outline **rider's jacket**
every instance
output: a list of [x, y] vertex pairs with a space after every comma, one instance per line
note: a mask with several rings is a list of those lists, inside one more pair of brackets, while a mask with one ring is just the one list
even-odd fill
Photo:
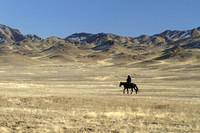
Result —
[[129, 75], [127, 78], [127, 83], [131, 83], [131, 77]]

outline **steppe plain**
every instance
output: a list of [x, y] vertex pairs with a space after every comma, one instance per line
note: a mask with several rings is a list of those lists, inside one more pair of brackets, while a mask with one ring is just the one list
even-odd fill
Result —
[[[200, 133], [200, 27], [189, 30], [180, 31], [176, 30], [167, 30], [159, 34], [149, 35], [143, 35], [136, 37], [128, 37], [107, 33], [99, 33], [95, 34], [85, 33], [76, 33], [64, 38], [55, 37], [41, 38], [33, 34], [23, 35], [19, 30], [0, 24], [0, 133], [79, 133], [83, 132], [106, 133], [166, 133], [170, 132], [181, 133]], [[127, 75], [132, 75], [132, 82], [136, 83], [139, 88], [138, 94], [123, 94], [123, 88], [119, 86], [120, 81], [126, 81]]]
[[[5, 133], [9, 132], [14, 133], [46, 133], [85, 132], [107, 132], [118, 133], [157, 132], [161, 133], [168, 132], [186, 132], [195, 133], [200, 132], [200, 65], [198, 61], [192, 60], [183, 62], [179, 62], [174, 60], [168, 61], [161, 61], [154, 63], [139, 63], [135, 62], [130, 64], [122, 65], [114, 65], [108, 60], [103, 60], [93, 63], [50, 61], [46, 60], [31, 60], [20, 55], [14, 55], [0, 55], [0, 70], [0, 132]], [[123, 94], [122, 90], [119, 86], [119, 81], [125, 81], [128, 74], [132, 75], [132, 81], [138, 85], [139, 91], [137, 95]]]

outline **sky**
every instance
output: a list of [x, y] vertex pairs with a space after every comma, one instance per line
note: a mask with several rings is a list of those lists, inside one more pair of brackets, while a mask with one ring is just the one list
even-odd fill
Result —
[[200, 0], [0, 0], [0, 24], [3, 24], [13, 28], [19, 29], [23, 34], [35, 34], [39, 36], [44, 38], [52, 36], [55, 36], [63, 38], [68, 36], [74, 33], [84, 32], [93, 33], [100, 33], [102, 32], [134, 37], [144, 34], [152, 35], [155, 34], [160, 33], [167, 29], [174, 30], [183, 30], [195, 28], [200, 26]]

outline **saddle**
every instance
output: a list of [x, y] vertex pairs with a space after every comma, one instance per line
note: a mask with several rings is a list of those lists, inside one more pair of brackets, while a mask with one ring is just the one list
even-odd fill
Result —
[[130, 86], [132, 83], [130, 82], [126, 82], [126, 84]]

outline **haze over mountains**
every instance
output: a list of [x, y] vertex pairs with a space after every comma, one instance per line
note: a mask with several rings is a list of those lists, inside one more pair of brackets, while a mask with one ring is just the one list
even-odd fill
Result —
[[18, 30], [9, 27], [4, 25], [0, 25], [0, 55], [18, 55], [24, 57], [30, 57], [30, 59], [58, 61], [74, 61], [91, 63], [98, 62], [112, 64], [118, 64], [143, 63], [147, 62], [150, 63], [154, 63], [162, 61], [168, 61], [172, 60], [181, 61], [190, 61], [194, 62], [199, 61], [200, 57], [200, 27], [189, 30], [180, 31], [176, 30], [175, 31], [167, 30], [161, 33], [150, 36], [148, 35], [142, 35], [138, 37], [128, 37], [112, 34], [100, 33], [96, 34], [84, 33], [76, 33], [64, 38], [55, 37], [51, 37], [44, 39], [32, 34], [24, 35]]

